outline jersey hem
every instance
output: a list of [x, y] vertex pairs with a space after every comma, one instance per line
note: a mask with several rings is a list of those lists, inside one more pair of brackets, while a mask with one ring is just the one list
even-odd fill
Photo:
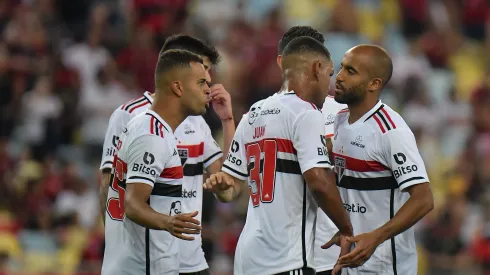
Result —
[[327, 265], [319, 267], [315, 267], [315, 269], [317, 273], [325, 271], [333, 270], [333, 269], [335, 265], [336, 264], [329, 264], [331, 265]]
[[227, 166], [224, 164], [222, 168], [222, 171], [227, 173], [232, 176], [240, 180], [246, 180], [248, 176], [245, 176], [237, 173], [241, 173], [232, 168]]
[[309, 170], [313, 168], [327, 168], [331, 169], [333, 168], [331, 164], [330, 163], [326, 161], [325, 163], [312, 163], [308, 165], [305, 166], [305, 169], [302, 169], [302, 174], [303, 174]]
[[403, 191], [407, 188], [411, 186], [424, 183], [429, 181], [430, 180], [424, 178], [419, 180], [414, 180], [404, 183], [400, 185], [399, 184], [399, 188], [402, 192]]
[[152, 186], [150, 187], [154, 187], [154, 182], [151, 182], [151, 181], [139, 178], [137, 179], [130, 179], [126, 180], [126, 184], [137, 183], [142, 183]]
[[204, 167], [206, 168], [217, 160], [221, 158], [222, 158], [223, 154], [221, 151], [216, 153], [215, 154], [215, 155], [208, 159], [203, 162]]
[[202, 271], [208, 269], [209, 267], [207, 263], [203, 264], [205, 265], [200, 265], [199, 267], [189, 268], [183, 269], [179, 268], [179, 273], [194, 273]]

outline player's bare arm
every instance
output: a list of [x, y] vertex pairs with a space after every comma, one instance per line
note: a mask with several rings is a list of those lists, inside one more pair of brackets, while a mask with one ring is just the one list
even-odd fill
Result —
[[329, 217], [339, 229], [342, 235], [348, 236], [352, 236], [352, 226], [348, 215], [343, 204], [338, 190], [333, 177], [327, 173], [327, 169], [323, 168], [312, 168], [305, 172], [303, 175], [308, 186], [319, 206]]
[[210, 87], [211, 91], [210, 96], [212, 100], [212, 104], [215, 111], [221, 121], [224, 141], [224, 148], [223, 155], [222, 159], [214, 162], [208, 166], [207, 170], [210, 174], [214, 174], [220, 171], [223, 163], [226, 158], [227, 154], [232, 142], [235, 131], [235, 126], [232, 109], [231, 98], [230, 94], [225, 89], [222, 84], [215, 84]]
[[102, 218], [105, 225], [105, 219], [106, 205], [111, 176], [111, 170], [109, 169], [106, 169], [102, 170], [102, 178], [99, 189], [99, 197], [100, 207]]
[[428, 182], [420, 184], [414, 185], [407, 188], [407, 192], [409, 192], [410, 196], [409, 200], [405, 203], [391, 220], [381, 227], [376, 230], [369, 233], [361, 234], [352, 238], [346, 238], [350, 242], [356, 242], [356, 247], [353, 251], [339, 259], [339, 264], [344, 267], [355, 267], [364, 264], [371, 256], [379, 245], [385, 241], [390, 239], [410, 228], [429, 212], [433, 209], [434, 204], [432, 192], [429, 183]]
[[236, 178], [224, 172], [217, 172], [219, 173], [212, 174], [206, 181], [204, 185], [204, 189], [214, 193], [216, 198], [221, 202], [230, 202], [236, 199], [240, 195], [243, 185], [245, 185], [245, 181]]
[[138, 224], [142, 226], [150, 229], [167, 231], [176, 237], [185, 240], [194, 240], [194, 237], [186, 236], [182, 234], [199, 234], [201, 229], [199, 221], [193, 218], [198, 214], [197, 210], [191, 213], [182, 214], [171, 216], [156, 212], [147, 202], [151, 194], [153, 188], [150, 185], [142, 183], [132, 183], [127, 185], [125, 196], [125, 202], [124, 209], [126, 217]]

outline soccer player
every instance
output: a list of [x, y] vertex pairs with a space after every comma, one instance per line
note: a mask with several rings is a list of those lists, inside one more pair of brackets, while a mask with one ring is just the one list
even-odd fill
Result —
[[[340, 268], [358, 267], [354, 269], [346, 269], [349, 274], [384, 274], [417, 275], [417, 254], [414, 233], [412, 226], [429, 212], [433, 207], [433, 196], [429, 185], [429, 181], [423, 161], [418, 151], [414, 135], [401, 116], [379, 100], [381, 91], [391, 78], [393, 67], [391, 58], [383, 48], [373, 45], [359, 45], [347, 51], [344, 56], [336, 80], [335, 101], [349, 105], [347, 109], [340, 111], [335, 120], [335, 132], [333, 144], [333, 152], [337, 181], [344, 203], [352, 221], [355, 237], [346, 239], [355, 244], [355, 248], [348, 254], [340, 257], [335, 272]], [[333, 244], [334, 240], [324, 246]]]
[[156, 68], [155, 77], [156, 91], [154, 101], [148, 110], [132, 119], [123, 130], [119, 138], [114, 159], [114, 180], [118, 187], [119, 205], [125, 216], [123, 220], [124, 226], [121, 243], [118, 250], [114, 252], [114, 264], [108, 268], [103, 270], [105, 274], [179, 274], [179, 245], [175, 237], [190, 241], [194, 238], [183, 234], [199, 234], [200, 230], [199, 221], [194, 218], [199, 212], [181, 214], [183, 209], [178, 209], [182, 191], [183, 170], [177, 149], [177, 142], [173, 132], [189, 115], [200, 115], [205, 113], [209, 98], [210, 89], [206, 80], [206, 72], [201, 58], [193, 53], [181, 50], [169, 50], [160, 55]]
[[[338, 230], [334, 224], [322, 210], [318, 209], [314, 255], [314, 263], [317, 275], [330, 275], [340, 254], [340, 248], [337, 246], [333, 246], [328, 249], [321, 249], [320, 247], [325, 244], [325, 241], [330, 240]], [[320, 32], [309, 26], [294, 26], [287, 31], [280, 40], [278, 44], [278, 49], [277, 64], [282, 69], [281, 65], [282, 55], [285, 48], [289, 42], [296, 38], [304, 36], [310, 37], [323, 44], [325, 43], [325, 38]], [[333, 137], [334, 120], [337, 113], [348, 106], [341, 104], [335, 101], [333, 96], [328, 95], [323, 104], [322, 111], [325, 122], [325, 134], [328, 152], [331, 154], [332, 146], [331, 137]], [[287, 82], [284, 82], [281, 91], [287, 89]]]
[[324, 100], [333, 70], [333, 66], [328, 50], [319, 42], [309, 37], [299, 37], [290, 42], [282, 54], [282, 66], [285, 79], [288, 83], [287, 92], [277, 93], [252, 105], [250, 111], [244, 115], [238, 126], [230, 151], [221, 173], [213, 174], [206, 182], [204, 188], [212, 191], [221, 202], [233, 201], [245, 188], [247, 181], [250, 197], [246, 222], [236, 248], [234, 270], [234, 275], [253, 274], [314, 274], [313, 254], [315, 234], [315, 223], [318, 205], [329, 215], [343, 234], [349, 236], [352, 229], [334, 181], [327, 176], [327, 168], [331, 168], [325, 147], [323, 116], [318, 108]]
[[[209, 127], [201, 116], [189, 116], [177, 128], [174, 133], [178, 141], [177, 147], [184, 171], [183, 191], [180, 204], [185, 209], [202, 211], [202, 192], [203, 174], [204, 168], [210, 173], [216, 173], [221, 169], [223, 153], [213, 138]], [[116, 146], [119, 134], [130, 119], [147, 110], [153, 101], [154, 95], [147, 92], [143, 96], [121, 106], [113, 112], [106, 135], [101, 168], [105, 176], [105, 183], [101, 187], [101, 205], [105, 219], [106, 246], [104, 258], [104, 267], [111, 264], [111, 259], [114, 255], [112, 251], [116, 250], [120, 239], [121, 225], [123, 214], [120, 210], [117, 192], [117, 186], [109, 186], [113, 154]], [[179, 49], [188, 50], [198, 55], [203, 59], [206, 70], [207, 82], [211, 81], [208, 71], [212, 66], [217, 64], [219, 57], [218, 52], [211, 46], [207, 45], [199, 39], [186, 35], [179, 34], [169, 37], [161, 50], [160, 54], [171, 49]], [[209, 274], [208, 268], [201, 245], [201, 235], [196, 235], [194, 240], [188, 241], [179, 240], [180, 246], [180, 274]], [[229, 148], [234, 134], [235, 128], [232, 112], [230, 95], [221, 84], [216, 84], [211, 87], [212, 106], [222, 121], [225, 148]], [[201, 214], [196, 215], [197, 220], [201, 221]]]

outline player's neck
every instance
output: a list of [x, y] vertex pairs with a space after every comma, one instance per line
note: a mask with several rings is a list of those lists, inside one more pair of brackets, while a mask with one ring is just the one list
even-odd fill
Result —
[[378, 99], [374, 101], [372, 100], [364, 100], [364, 101], [357, 104], [351, 105], [348, 104], [349, 113], [349, 117], [348, 122], [350, 124], [354, 123], [357, 121], [368, 112], [377, 104], [378, 100]]
[[171, 127], [173, 132], [174, 132], [177, 127], [184, 121], [187, 116], [184, 113], [181, 108], [181, 105], [177, 103], [172, 103], [172, 100], [164, 98], [160, 99], [155, 98], [154, 102], [150, 108], [155, 112]]

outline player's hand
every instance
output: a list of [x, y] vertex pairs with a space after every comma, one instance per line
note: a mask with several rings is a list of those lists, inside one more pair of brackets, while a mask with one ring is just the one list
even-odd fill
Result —
[[180, 214], [173, 216], [169, 216], [165, 229], [167, 231], [177, 238], [189, 241], [196, 239], [190, 236], [186, 236], [183, 234], [191, 234], [196, 235], [200, 234], [201, 230], [200, 222], [196, 219], [193, 218], [198, 215], [198, 211], [193, 211], [195, 212], [189, 213]]
[[206, 181], [203, 186], [204, 189], [214, 193], [218, 193], [223, 192], [227, 190], [233, 186], [233, 181], [226, 173], [222, 172], [217, 172], [219, 173], [212, 174]]
[[222, 84], [215, 84], [210, 87], [211, 91], [210, 94], [212, 105], [216, 113], [221, 120], [228, 120], [233, 118], [232, 108], [231, 101], [231, 97]]
[[357, 267], [363, 265], [372, 255], [381, 242], [379, 237], [374, 231], [369, 233], [361, 234], [354, 237], [347, 237], [346, 239], [349, 243], [354, 244], [355, 242], [355, 248], [349, 253], [339, 258], [338, 263], [341, 267]]
[[[340, 246], [341, 250], [339, 256], [339, 258], [349, 253], [352, 245], [352, 243], [347, 240], [348, 236], [345, 236], [337, 232], [329, 242], [322, 246], [323, 249], [327, 249], [334, 245], [334, 244]], [[338, 261], [337, 261], [332, 272], [332, 275], [340, 275], [342, 270], [342, 265], [340, 265]]]

